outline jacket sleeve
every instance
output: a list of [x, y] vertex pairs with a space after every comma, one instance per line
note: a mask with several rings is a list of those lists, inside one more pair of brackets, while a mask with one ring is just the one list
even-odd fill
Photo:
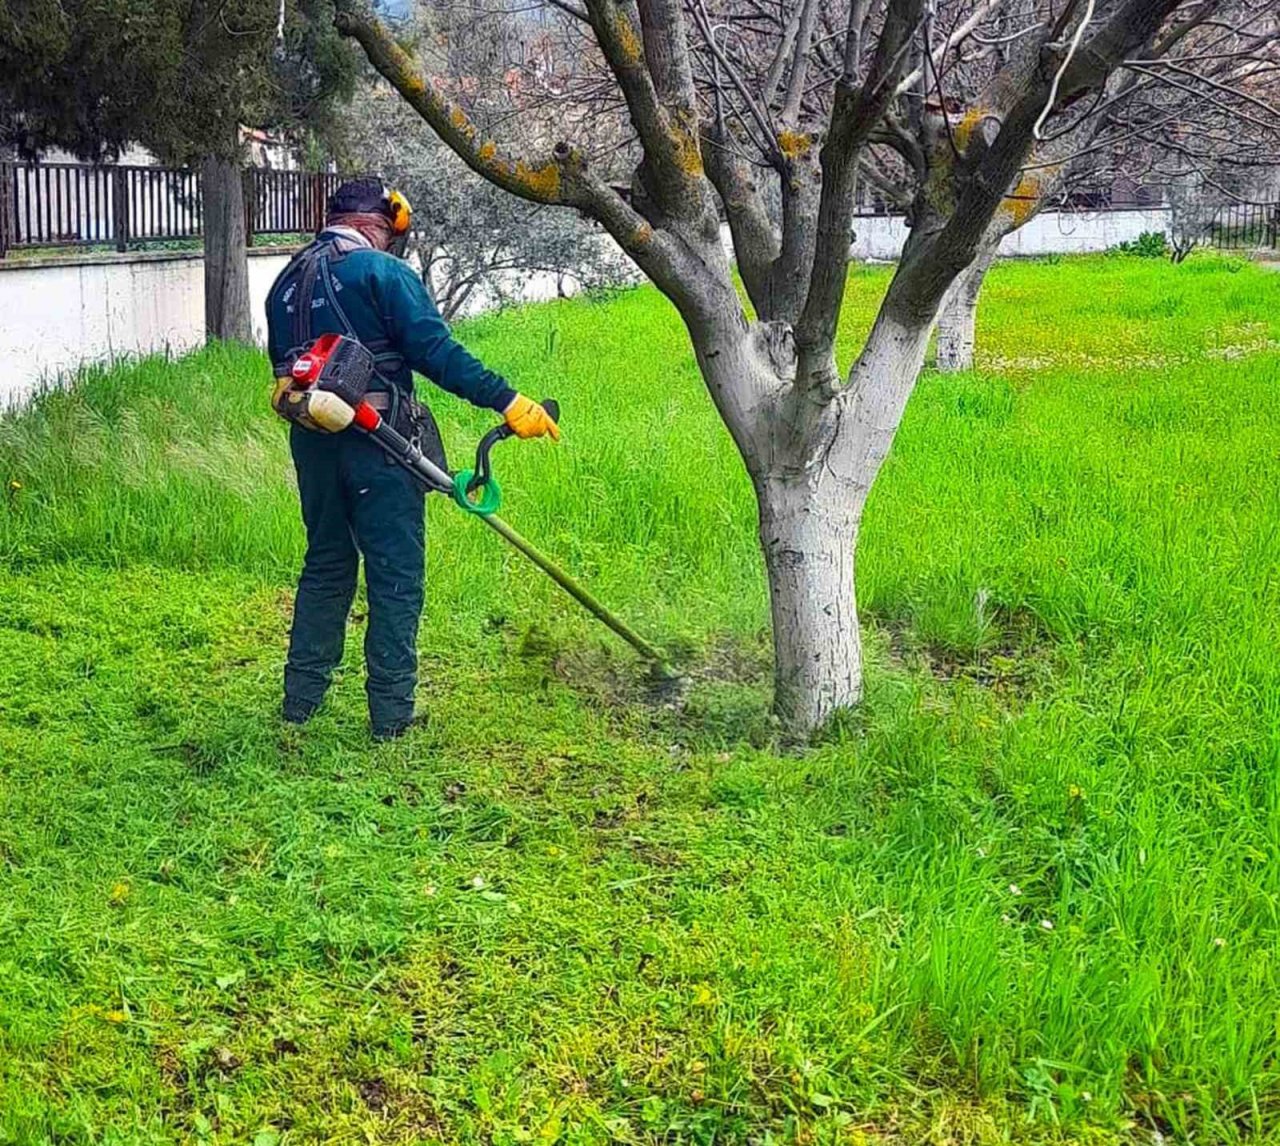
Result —
[[418, 276], [401, 261], [388, 258], [380, 269], [378, 285], [381, 305], [394, 346], [412, 369], [424, 375], [441, 388], [477, 406], [502, 412], [517, 395], [505, 379], [485, 366], [452, 337], [450, 330]]

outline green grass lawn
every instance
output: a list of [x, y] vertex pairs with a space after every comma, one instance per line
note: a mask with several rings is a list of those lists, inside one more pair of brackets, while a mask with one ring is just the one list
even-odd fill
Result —
[[[748, 483], [703, 390], [678, 321], [653, 291], [528, 308], [468, 324], [463, 340], [530, 392], [563, 399], [565, 443], [499, 446], [508, 518], [691, 667], [694, 687], [680, 710], [648, 703], [635, 660], [478, 523], [435, 500], [421, 694], [433, 720], [400, 744], [372, 747], [365, 727], [357, 604], [345, 673], [313, 726], [284, 729], [275, 712], [300, 536], [283, 430], [267, 411], [268, 367], [258, 355], [220, 350], [95, 373], [0, 423], [0, 534], [0, 1143], [909, 1143], [1280, 1141], [1280, 276], [1206, 256], [1182, 265], [1118, 257], [998, 266], [983, 307], [979, 372], [923, 378], [868, 508], [858, 562], [870, 685], [865, 707], [803, 756], [771, 750], [765, 596]], [[871, 320], [887, 271], [855, 273], [844, 321], [846, 359]], [[441, 395], [435, 403], [459, 463], [488, 420]]]

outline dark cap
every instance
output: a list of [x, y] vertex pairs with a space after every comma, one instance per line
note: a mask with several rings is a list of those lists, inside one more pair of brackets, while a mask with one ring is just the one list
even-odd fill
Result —
[[376, 176], [364, 176], [344, 182], [330, 197], [327, 204], [327, 215], [352, 213], [379, 213], [391, 218], [392, 210], [386, 186], [381, 178]]

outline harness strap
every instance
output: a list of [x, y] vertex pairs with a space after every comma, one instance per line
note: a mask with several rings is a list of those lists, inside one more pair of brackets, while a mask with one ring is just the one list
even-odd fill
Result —
[[294, 309], [292, 327], [293, 345], [296, 350], [313, 341], [311, 329], [311, 312], [313, 303], [315, 283], [319, 270], [320, 256], [314, 249], [304, 257], [297, 289], [294, 300]]
[[[293, 338], [295, 350], [313, 341], [312, 322], [312, 313], [316, 283], [323, 270], [325, 278], [327, 292], [332, 295], [328, 270], [328, 257], [335, 247], [333, 240], [314, 242], [299, 255], [302, 264], [298, 288], [294, 299]], [[349, 337], [355, 337], [350, 323], [340, 308], [335, 307], [335, 311], [343, 327], [342, 333]]]
[[[330, 269], [331, 257], [342, 258], [345, 254], [337, 237], [315, 241], [296, 256], [300, 270], [293, 306], [292, 337], [293, 353], [297, 353], [314, 340], [312, 318], [317, 285], [321, 284], [344, 336], [357, 339], [354, 327], [341, 305]], [[391, 385], [385, 374], [398, 372], [404, 365], [404, 357], [392, 347], [391, 340], [383, 339], [359, 339], [374, 357], [379, 379], [386, 385]]]

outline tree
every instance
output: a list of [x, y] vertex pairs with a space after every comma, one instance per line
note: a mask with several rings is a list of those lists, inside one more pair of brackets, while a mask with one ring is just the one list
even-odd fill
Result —
[[173, 162], [200, 164], [204, 202], [206, 326], [210, 338], [251, 339], [242, 165], [241, 127], [250, 126], [276, 130], [323, 129], [331, 102], [350, 92], [356, 59], [330, 28], [323, 0], [0, 0], [0, 137], [29, 154], [56, 145], [96, 161], [134, 142]]
[[1215, 194], [1201, 178], [1183, 178], [1169, 188], [1168, 201], [1170, 216], [1169, 240], [1171, 260], [1176, 263], [1183, 262], [1210, 230], [1222, 203], [1221, 197]]
[[[861, 697], [860, 638], [855, 604], [854, 553], [862, 511], [919, 373], [939, 306], [957, 276], [971, 263], [1044, 125], [1102, 92], [1117, 66], [1135, 54], [1155, 52], [1184, 25], [1199, 26], [1224, 6], [1220, 0], [1046, 0], [1032, 4], [1033, 26], [986, 63], [986, 83], [964, 107], [935, 103], [936, 63], [956, 43], [990, 23], [1002, 0], [965, 0], [940, 19], [938, 0], [803, 0], [776, 10], [744, 0], [584, 0], [551, 0], [592, 45], [609, 81], [595, 88], [601, 109], [622, 103], [635, 140], [629, 198], [610, 186], [608, 165], [565, 133], [546, 151], [523, 155], [484, 135], [457, 97], [424, 71], [360, 0], [342, 0], [337, 27], [358, 40], [371, 62], [437, 134], [483, 178], [525, 200], [577, 209], [600, 223], [676, 307], [686, 326], [703, 378], [754, 484], [773, 618], [776, 711], [790, 733], [803, 737]], [[874, 142], [894, 148], [914, 180], [909, 240], [869, 336], [847, 371], [837, 364], [836, 333], [845, 288], [859, 163]], [[744, 310], [720, 235], [720, 210], [728, 219], [739, 272], [755, 314]], [[771, 218], [759, 184], [776, 179], [781, 203], [779, 225]]]
[[[1162, 185], [1170, 206], [1173, 256], [1180, 262], [1203, 236], [1218, 206], [1258, 194], [1259, 172], [1273, 172], [1280, 161], [1280, 111], [1266, 100], [1280, 66], [1280, 15], [1267, 0], [1232, 0], [1210, 21], [1175, 26], [1150, 58], [1129, 58], [1108, 79], [1099, 108], [1068, 113], [1065, 123], [1037, 143], [1013, 191], [991, 222], [974, 262], [961, 274], [943, 302], [937, 325], [937, 368], [945, 371], [970, 370], [974, 362], [976, 311], [985, 277], [1003, 239], [1044, 210], [1086, 192], [1096, 194], [1119, 177]], [[957, 69], [951, 83], [964, 84], [964, 69]]]

